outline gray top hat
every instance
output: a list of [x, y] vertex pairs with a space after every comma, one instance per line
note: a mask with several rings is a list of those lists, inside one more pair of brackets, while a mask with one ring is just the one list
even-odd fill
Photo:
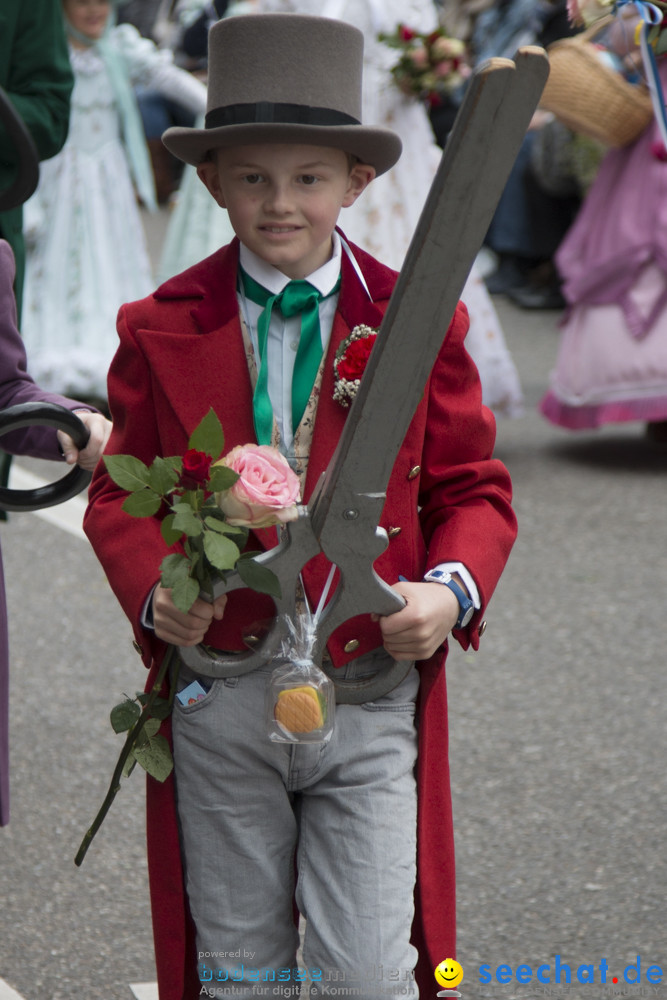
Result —
[[208, 88], [205, 129], [170, 127], [163, 135], [163, 143], [175, 156], [195, 166], [202, 161], [210, 150], [227, 146], [269, 142], [285, 142], [335, 147], [358, 157], [362, 162], [374, 166], [378, 174], [385, 172], [398, 160], [402, 148], [400, 138], [389, 129], [361, 125], [363, 35], [358, 29], [344, 22], [322, 17], [283, 13], [239, 15], [217, 21], [209, 33]]

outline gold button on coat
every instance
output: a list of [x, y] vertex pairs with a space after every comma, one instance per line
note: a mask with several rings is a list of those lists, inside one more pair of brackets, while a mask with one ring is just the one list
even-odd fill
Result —
[[143, 650], [139, 643], [135, 640], [134, 639], [132, 644], [134, 649], [139, 655], [143, 655]]
[[483, 636], [487, 628], [487, 624], [486, 620], [483, 620], [480, 624], [479, 628], [478, 633], [480, 637]]
[[420, 474], [421, 468], [419, 465], [414, 465], [410, 470], [407, 477], [409, 480], [413, 480]]
[[360, 643], [358, 639], [352, 639], [345, 644], [344, 649], [345, 652], [348, 653], [354, 652], [359, 647]]
[[403, 529], [399, 526], [394, 527], [387, 528], [387, 534], [390, 539], [396, 537], [401, 534]]

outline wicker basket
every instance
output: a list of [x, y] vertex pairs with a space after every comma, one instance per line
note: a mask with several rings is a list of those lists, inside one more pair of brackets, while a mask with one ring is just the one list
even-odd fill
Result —
[[602, 62], [595, 47], [590, 40], [594, 32], [590, 30], [579, 35], [554, 42], [548, 48], [550, 72], [539, 106], [550, 111], [573, 131], [582, 133], [612, 147], [622, 147], [634, 142], [652, 120], [653, 112], [649, 91], [642, 85], [632, 85]]

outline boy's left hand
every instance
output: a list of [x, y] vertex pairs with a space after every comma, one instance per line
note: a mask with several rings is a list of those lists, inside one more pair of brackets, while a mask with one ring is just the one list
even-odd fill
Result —
[[89, 441], [85, 448], [79, 451], [71, 437], [63, 431], [57, 431], [59, 442], [64, 454], [65, 460], [68, 464], [78, 464], [83, 468], [89, 471], [93, 471], [102, 455], [112, 429], [112, 423], [101, 414], [89, 411], [77, 410], [75, 412], [88, 429], [89, 433]]
[[449, 588], [438, 583], [401, 581], [392, 587], [407, 601], [406, 607], [390, 616], [371, 616], [380, 623], [385, 650], [396, 660], [427, 660], [445, 640], [457, 621], [459, 613], [459, 604], [455, 596]]

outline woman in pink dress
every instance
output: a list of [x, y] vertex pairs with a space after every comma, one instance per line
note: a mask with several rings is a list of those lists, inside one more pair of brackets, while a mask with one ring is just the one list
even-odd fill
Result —
[[[551, 376], [550, 388], [540, 404], [541, 411], [551, 422], [573, 430], [595, 428], [608, 423], [639, 421], [648, 422], [650, 436], [663, 437], [661, 424], [667, 420], [667, 153], [660, 139], [657, 123], [653, 121], [632, 146], [608, 151], [577, 218], [560, 247], [556, 259], [568, 306], [562, 322], [563, 333], [556, 366]], [[663, 88], [667, 87], [667, 63], [659, 65]]]

